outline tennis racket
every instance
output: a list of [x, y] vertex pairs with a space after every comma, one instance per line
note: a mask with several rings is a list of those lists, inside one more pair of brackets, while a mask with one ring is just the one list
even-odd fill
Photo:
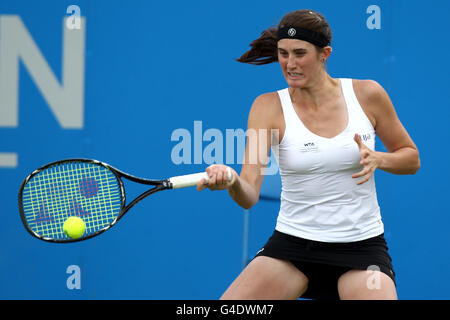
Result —
[[[141, 200], [159, 191], [194, 186], [202, 179], [210, 180], [206, 172], [197, 173], [173, 177], [163, 180], [154, 180], [139, 178], [123, 172], [103, 162], [87, 159], [68, 159], [50, 163], [34, 171], [22, 182], [19, 193], [19, 210], [22, 221], [27, 231], [33, 236], [41, 240], [52, 242], [63, 243], [85, 240], [101, 234], [113, 226], [123, 217], [125, 213]], [[78, 216], [84, 221], [85, 227], [84, 235], [77, 238], [70, 238], [63, 232], [63, 224], [71, 216]], [[153, 186], [127, 204], [123, 178], [138, 183]], [[231, 170], [228, 170], [228, 181], [232, 179]]]

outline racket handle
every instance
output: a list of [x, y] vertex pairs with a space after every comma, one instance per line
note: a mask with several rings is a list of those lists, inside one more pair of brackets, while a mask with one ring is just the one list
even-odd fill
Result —
[[[169, 178], [169, 182], [171, 183], [173, 189], [180, 188], [195, 186], [196, 186], [201, 179], [205, 179], [207, 183], [208, 181], [209, 183], [209, 177], [206, 172], [200, 172], [202, 173], [189, 174], [187, 175], [177, 176]], [[232, 180], [232, 175], [231, 170], [228, 166], [227, 170], [228, 174], [228, 181], [231, 182]]]

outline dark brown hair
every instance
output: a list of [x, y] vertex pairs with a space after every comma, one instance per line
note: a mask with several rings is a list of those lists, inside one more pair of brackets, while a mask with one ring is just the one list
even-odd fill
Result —
[[[282, 18], [277, 27], [272, 27], [262, 32], [260, 37], [252, 42], [250, 44], [251, 49], [243, 54], [239, 59], [235, 60], [239, 62], [260, 65], [267, 64], [278, 61], [277, 44], [277, 32], [279, 28], [287, 27], [289, 26], [307, 29], [323, 35], [331, 44], [332, 34], [329, 24], [321, 14], [312, 10], [297, 10], [287, 14]], [[323, 49], [316, 46], [317, 50], [320, 51]]]

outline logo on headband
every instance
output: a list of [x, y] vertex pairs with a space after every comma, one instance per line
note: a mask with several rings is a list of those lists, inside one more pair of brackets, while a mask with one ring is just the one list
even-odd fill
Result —
[[287, 33], [288, 33], [288, 35], [292, 37], [295, 36], [296, 32], [297, 31], [293, 28], [290, 28]]

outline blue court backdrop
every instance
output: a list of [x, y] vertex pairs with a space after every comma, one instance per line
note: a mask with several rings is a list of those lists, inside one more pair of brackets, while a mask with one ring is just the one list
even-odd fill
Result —
[[[126, 1], [0, 0], [0, 214], [0, 299], [217, 299], [241, 270], [245, 227], [248, 221], [248, 255], [251, 259], [273, 232], [279, 207], [279, 202], [263, 200], [248, 211], [248, 220], [244, 220], [244, 210], [232, 201], [226, 192], [179, 190], [158, 193], [135, 206], [116, 226], [99, 237], [70, 245], [50, 244], [31, 237], [22, 226], [17, 205], [17, 195], [22, 179], [37, 167], [59, 159], [78, 157], [99, 159], [137, 176], [161, 178], [204, 170], [209, 163], [202, 153], [208, 154], [217, 142], [227, 143], [227, 130], [246, 129], [247, 114], [253, 101], [260, 94], [285, 88], [286, 84], [278, 64], [262, 66], [245, 65], [234, 61], [263, 30], [277, 24], [285, 13], [309, 7], [324, 14], [333, 29], [333, 52], [327, 66], [331, 76], [376, 80], [387, 90], [402, 122], [419, 148], [422, 166], [415, 176], [400, 176], [378, 171], [376, 175], [378, 197], [385, 226], [385, 234], [396, 273], [399, 299], [450, 299], [449, 207], [448, 192], [449, 124], [450, 114], [448, 18], [450, 14], [450, 2], [443, 0], [420, 1], [416, 0], [267, 1]], [[226, 163], [239, 171], [238, 146], [236, 142], [232, 149], [218, 148], [210, 154], [215, 161]], [[177, 133], [189, 133], [191, 145], [185, 151], [183, 164], [172, 153], [181, 140]], [[263, 183], [263, 195], [277, 198], [279, 178], [275, 176]], [[146, 187], [128, 185], [128, 199], [132, 198]], [[385, 150], [378, 139], [377, 150]]]

